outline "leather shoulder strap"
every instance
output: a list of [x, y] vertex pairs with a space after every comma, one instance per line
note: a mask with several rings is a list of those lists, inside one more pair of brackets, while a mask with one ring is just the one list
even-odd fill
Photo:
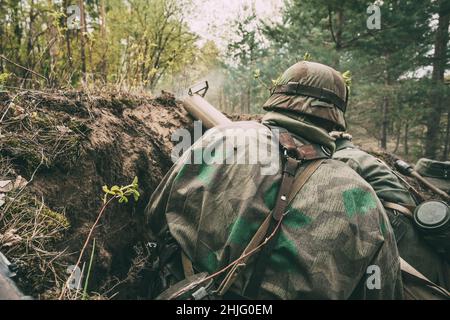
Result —
[[[280, 146], [284, 156], [284, 162], [282, 179], [275, 206], [271, 215], [268, 215], [241, 255], [246, 255], [256, 249], [263, 242], [264, 238], [268, 240], [268, 235], [277, 233], [277, 229], [286, 213], [286, 210], [288, 206], [312, 175], [329, 155], [325, 154], [324, 151], [311, 145], [305, 145], [300, 148], [297, 146], [292, 136], [286, 129], [277, 127], [270, 127], [271, 130], [276, 129], [280, 134], [279, 138]], [[218, 291], [219, 295], [224, 295], [235, 281], [239, 273], [238, 271], [244, 268], [250, 256], [248, 256], [238, 264], [234, 266], [226, 276], [220, 285]], [[261, 267], [259, 271], [255, 272], [249, 282], [254, 291], [258, 291], [264, 272]], [[264, 248], [260, 255], [260, 259], [267, 255], [273, 244], [274, 238]], [[308, 162], [306, 168], [296, 177], [300, 164], [307, 159]]]
[[187, 278], [194, 275], [195, 274], [192, 262], [191, 261], [184, 252], [184, 251], [181, 250], [181, 260], [185, 278]]
[[401, 213], [407, 217], [411, 219], [414, 219], [414, 216], [411, 210], [405, 206], [399, 204], [386, 201], [382, 201], [383, 206], [387, 209], [389, 209], [397, 211]]
[[[290, 190], [288, 197], [281, 195], [279, 195], [279, 202], [274, 209], [273, 212], [280, 212], [285, 213], [279, 206], [286, 208], [292, 201], [304, 185], [325, 160], [326, 159], [320, 159], [322, 160], [313, 161], [307, 165], [305, 169], [301, 171], [297, 178], [290, 185], [283, 189], [283, 181], [278, 194], [282, 194], [285, 189]], [[264, 240], [270, 232], [268, 232], [270, 228], [272, 217], [276, 217], [272, 214], [267, 216], [241, 255], [245, 255], [247, 254], [259, 246]], [[235, 281], [239, 273], [238, 271], [244, 268], [250, 256], [243, 259], [239, 264], [234, 266], [226, 276], [220, 285], [218, 291], [219, 295], [223, 296]], [[281, 197], [286, 197], [286, 199], [282, 201]], [[286, 186], [286, 180], [284, 182]]]
[[444, 288], [434, 283], [427, 278], [404, 260], [400, 257], [400, 267], [402, 272], [405, 276], [422, 285], [425, 286], [440, 296], [450, 300], [450, 292]]
[[292, 190], [289, 197], [288, 202], [290, 204], [303, 187], [309, 179], [318, 169], [324, 162], [327, 159], [322, 159], [314, 161], [313, 161], [309, 163], [306, 167], [299, 175], [295, 180], [292, 187]]

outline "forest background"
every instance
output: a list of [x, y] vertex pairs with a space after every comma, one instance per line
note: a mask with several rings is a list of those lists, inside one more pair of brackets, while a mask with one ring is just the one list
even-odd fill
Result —
[[232, 0], [226, 2], [215, 0], [59, 0], [0, 0], [0, 90], [16, 87], [38, 90], [49, 89], [100, 89], [112, 87], [130, 91], [141, 90], [157, 94], [161, 90], [171, 91], [179, 96], [190, 86], [200, 81], [209, 80], [211, 87], [208, 100], [226, 113], [262, 113], [261, 106], [268, 97], [270, 87], [287, 67], [304, 58], [327, 64], [342, 72], [351, 71], [351, 97], [348, 111], [349, 131], [360, 139], [412, 160], [425, 156], [434, 159], [449, 160], [450, 128], [450, 61], [449, 38], [450, 0], [421, 1], [389, 0], [372, 2], [357, 0], [262, 0], [258, 1]]

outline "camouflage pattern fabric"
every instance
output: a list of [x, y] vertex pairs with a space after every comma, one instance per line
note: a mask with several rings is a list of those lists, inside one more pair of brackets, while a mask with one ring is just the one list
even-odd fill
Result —
[[[413, 199], [406, 188], [392, 172], [390, 168], [380, 160], [353, 145], [348, 139], [336, 139], [337, 150], [332, 157], [347, 164], [371, 185], [380, 199], [389, 202], [414, 206], [416, 205]], [[401, 257], [429, 279], [437, 284], [449, 289], [450, 287], [450, 267], [447, 262], [438, 255], [422, 238], [411, 220], [402, 215], [388, 209], [387, 212], [390, 222], [394, 229], [398, 244], [398, 249]]]
[[[271, 253], [259, 295], [251, 299], [401, 299], [403, 293], [398, 253], [393, 233], [384, 210], [370, 185], [343, 163], [329, 159], [319, 168], [296, 196], [282, 225], [279, 237]], [[249, 135], [239, 145], [247, 156], [252, 152], [252, 142], [264, 148], [270, 144], [271, 132], [263, 125], [252, 122], [241, 122], [210, 130], [177, 162], [154, 193], [146, 210], [150, 240], [159, 241], [159, 233], [168, 225], [171, 234], [192, 262], [197, 272], [214, 272], [238, 258], [253, 235], [274, 206], [281, 178], [281, 172], [271, 175], [261, 175], [261, 164], [185, 164], [196, 150], [204, 151], [211, 145], [216, 146], [214, 156], [220, 156], [224, 141], [217, 138], [217, 133], [242, 128], [254, 128], [265, 131], [264, 135], [253, 136]], [[252, 273], [254, 256], [230, 290], [235, 294], [241, 295]], [[381, 288], [371, 290], [366, 284], [368, 266], [380, 267]], [[301, 136], [304, 141], [312, 137]]]
[[[336, 146], [335, 141], [329, 135], [327, 131], [311, 123], [304, 117], [295, 113], [283, 110], [278, 112], [268, 112], [262, 119], [263, 123], [282, 127], [287, 130], [303, 143], [313, 143], [321, 145], [327, 148], [332, 153], [334, 153]], [[308, 140], [301, 138], [303, 137], [309, 137]]]
[[[299, 95], [273, 94], [263, 106], [264, 110], [269, 111], [277, 111], [288, 110], [303, 115], [312, 116], [335, 124], [337, 130], [346, 130], [346, 123], [344, 113], [332, 104], [312, 97]], [[346, 99], [346, 87], [345, 82], [341, 74], [332, 68], [322, 64], [306, 61], [302, 61], [292, 66], [277, 80], [276, 85], [284, 85], [290, 82], [298, 82], [301, 84], [330, 90], [344, 100]]]
[[396, 176], [392, 172], [390, 168], [379, 159], [365, 152], [353, 145], [353, 143], [347, 139], [336, 139], [336, 151], [333, 157], [334, 158], [344, 162], [354, 170], [372, 186], [380, 199], [391, 202], [408, 205], [415, 206], [415, 202], [409, 192]]

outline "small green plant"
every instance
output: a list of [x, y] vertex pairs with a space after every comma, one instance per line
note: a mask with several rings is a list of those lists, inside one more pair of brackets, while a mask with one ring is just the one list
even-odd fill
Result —
[[261, 70], [259, 69], [255, 69], [254, 72], [254, 77], [255, 79], [259, 79], [261, 75]]
[[279, 85], [281, 80], [281, 76], [280, 76], [276, 79], [272, 79], [272, 86], [274, 87]]
[[261, 70], [259, 69], [255, 69], [253, 73], [253, 76], [255, 80], [256, 80], [263, 86], [268, 90], [270, 90], [270, 89], [261, 79]]
[[104, 193], [103, 202], [105, 205], [108, 201], [108, 199], [114, 198], [118, 199], [118, 203], [129, 203], [128, 197], [133, 196], [136, 202], [139, 200], [140, 194], [137, 189], [138, 187], [138, 179], [139, 178], [135, 177], [131, 185], [124, 186], [120, 187], [116, 186], [109, 188], [105, 185], [102, 189]]
[[310, 53], [309, 52], [305, 52], [303, 59], [305, 61], [311, 61], [312, 57]]
[[[81, 261], [89, 243], [94, 231], [97, 226], [107, 207], [117, 198], [119, 203], [128, 203], [130, 195], [134, 197], [135, 201], [138, 201], [140, 194], [138, 190], [138, 179], [139, 178], [135, 177], [130, 185], [124, 186], [114, 186], [110, 188], [105, 185], [102, 189], [105, 194], [103, 198], [103, 204], [99, 211], [98, 215], [94, 223], [90, 229], [89, 233], [80, 252], [78, 259], [73, 270], [75, 270], [81, 265]], [[87, 292], [87, 288], [89, 280], [89, 276], [91, 272], [92, 263], [94, 258], [94, 252], [92, 252], [90, 260], [89, 265], [88, 275], [85, 284], [82, 299], [87, 299], [88, 295]], [[64, 299], [67, 288], [68, 280], [63, 287], [61, 291], [59, 299]], [[73, 271], [68, 278], [71, 279], [73, 275]], [[93, 250], [95, 250], [95, 241], [94, 239]]]
[[350, 88], [352, 84], [352, 75], [350, 71], [349, 70], [347, 71], [343, 73], [342, 72], [342, 77], [343, 77], [345, 82], [347, 86], [348, 87]]
[[9, 79], [12, 74], [10, 73], [0, 73], [0, 87], [6, 84], [6, 83]]
[[94, 237], [93, 242], [93, 246], [92, 250], [88, 267], [88, 269], [84, 286], [83, 294], [82, 298], [83, 300], [87, 300], [89, 298], [88, 293], [88, 288], [89, 280], [91, 272], [93, 262], [94, 258], [96, 244], [96, 240]]

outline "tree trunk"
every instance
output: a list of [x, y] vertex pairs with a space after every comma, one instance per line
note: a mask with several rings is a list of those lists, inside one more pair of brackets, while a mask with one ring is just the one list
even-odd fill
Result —
[[108, 50], [107, 33], [106, 28], [106, 13], [105, 0], [101, 0], [100, 3], [100, 10], [101, 26], [101, 30], [102, 40], [104, 44], [103, 49], [102, 63], [101, 64], [102, 76], [105, 83], [106, 83], [107, 79], [108, 71], [107, 59], [106, 55]]
[[[439, 0], [439, 21], [435, 36], [435, 50], [434, 54], [432, 79], [438, 86], [444, 82], [445, 67], [447, 62], [447, 45], [449, 37], [448, 28], [449, 30], [450, 16], [449, 4], [446, 0]], [[436, 158], [437, 152], [439, 148], [439, 126], [443, 110], [443, 106], [444, 102], [440, 93], [437, 89], [433, 95], [429, 112], [427, 116], [426, 123], [427, 131], [425, 139], [425, 156], [432, 159]]]
[[72, 73], [73, 65], [73, 61], [71, 47], [70, 35], [68, 30], [67, 30], [65, 35], [66, 39], [66, 45], [68, 61], [69, 65], [70, 73]]
[[[20, 49], [22, 41], [23, 31], [21, 24], [22, 20], [20, 16], [20, 11], [21, 2], [18, 1], [13, 4], [12, 13], [12, 21], [14, 24], [13, 30], [14, 32], [16, 43], [10, 43], [12, 44], [14, 49], [10, 51], [10, 57], [13, 57], [16, 63], [20, 65], [23, 65], [20, 54]], [[22, 75], [24, 71], [25, 70], [19, 69], [14, 73], [18, 75]]]
[[387, 96], [383, 96], [382, 114], [382, 118], [381, 139], [381, 148], [382, 148], [386, 150], [387, 148], [387, 139], [388, 119], [388, 106], [389, 102]]
[[[72, 74], [73, 66], [72, 54], [71, 47], [70, 36], [70, 32], [69, 28], [66, 28], [65, 31], [65, 37], [66, 47], [67, 53], [66, 51], [69, 68], [69, 74]], [[67, 13], [66, 11], [69, 5], [69, 0], [64, 0], [63, 4], [63, 8], [64, 14], [68, 14]], [[64, 24], [67, 24], [67, 17], [65, 17], [65, 21]]]
[[[58, 56], [58, 48], [57, 44], [58, 40], [58, 31], [55, 25], [56, 22], [54, 16], [49, 16], [48, 27], [47, 40], [49, 59], [50, 57], [50, 70], [48, 76], [52, 85], [60, 81], [55, 73], [55, 66], [57, 62]], [[52, 1], [48, 0], [47, 2], [50, 10], [54, 11], [54, 6]]]
[[80, 44], [81, 66], [82, 78], [85, 84], [87, 80], [86, 75], [87, 70], [86, 65], [86, 53], [85, 49], [86, 43], [85, 39], [86, 33], [85, 34], [86, 29], [85, 22], [85, 15], [84, 2], [83, 0], [79, 0], [80, 16], [81, 30], [79, 31], [80, 37]]
[[[340, 52], [342, 48], [342, 37], [344, 29], [345, 24], [345, 20], [343, 4], [341, 3], [338, 7], [334, 9], [335, 11], [335, 16], [333, 13], [333, 8], [329, 4], [328, 11], [329, 26], [332, 39], [334, 42], [334, 47], [338, 53], [335, 57], [333, 63], [333, 68], [339, 69], [340, 65]], [[333, 21], [335, 17], [335, 24]]]
[[390, 75], [388, 69], [388, 64], [387, 60], [389, 59], [389, 54], [384, 54], [383, 58], [385, 62], [384, 77], [384, 89], [385, 93], [383, 97], [382, 111], [382, 115], [381, 138], [381, 148], [387, 150], [388, 131], [389, 121], [389, 101], [388, 92], [390, 85]]
[[443, 161], [448, 161], [449, 159], [449, 155], [450, 133], [450, 112], [448, 112], [447, 115], [447, 123], [445, 141], [444, 150], [442, 158]]
[[399, 123], [396, 132], [397, 130], [396, 135], [396, 143], [395, 148], [393, 152], [394, 154], [397, 153], [398, 150], [400, 145], [401, 134], [401, 130], [402, 126], [401, 123]]
[[336, 50], [339, 51], [342, 47], [342, 40], [343, 28], [345, 23], [344, 16], [344, 11], [342, 7], [337, 10], [337, 15], [336, 38]]
[[[3, 49], [3, 44], [4, 30], [4, 25], [3, 21], [0, 21], [0, 54], [4, 54]], [[4, 72], [3, 59], [0, 59], [0, 73], [2, 73]]]
[[246, 113], [249, 114], [251, 113], [251, 97], [252, 99], [251, 94], [251, 81], [248, 87], [247, 94], [246, 109]]
[[29, 68], [33, 68], [34, 67], [33, 54], [32, 55], [33, 47], [33, 37], [34, 21], [35, 17], [34, 10], [34, 0], [31, 0], [30, 2], [29, 25], [28, 35], [27, 44], [27, 50], [28, 62], [27, 64]]
[[408, 143], [409, 133], [409, 122], [407, 121], [405, 125], [404, 142], [404, 152], [405, 156], [408, 156], [409, 154], [409, 147]]

